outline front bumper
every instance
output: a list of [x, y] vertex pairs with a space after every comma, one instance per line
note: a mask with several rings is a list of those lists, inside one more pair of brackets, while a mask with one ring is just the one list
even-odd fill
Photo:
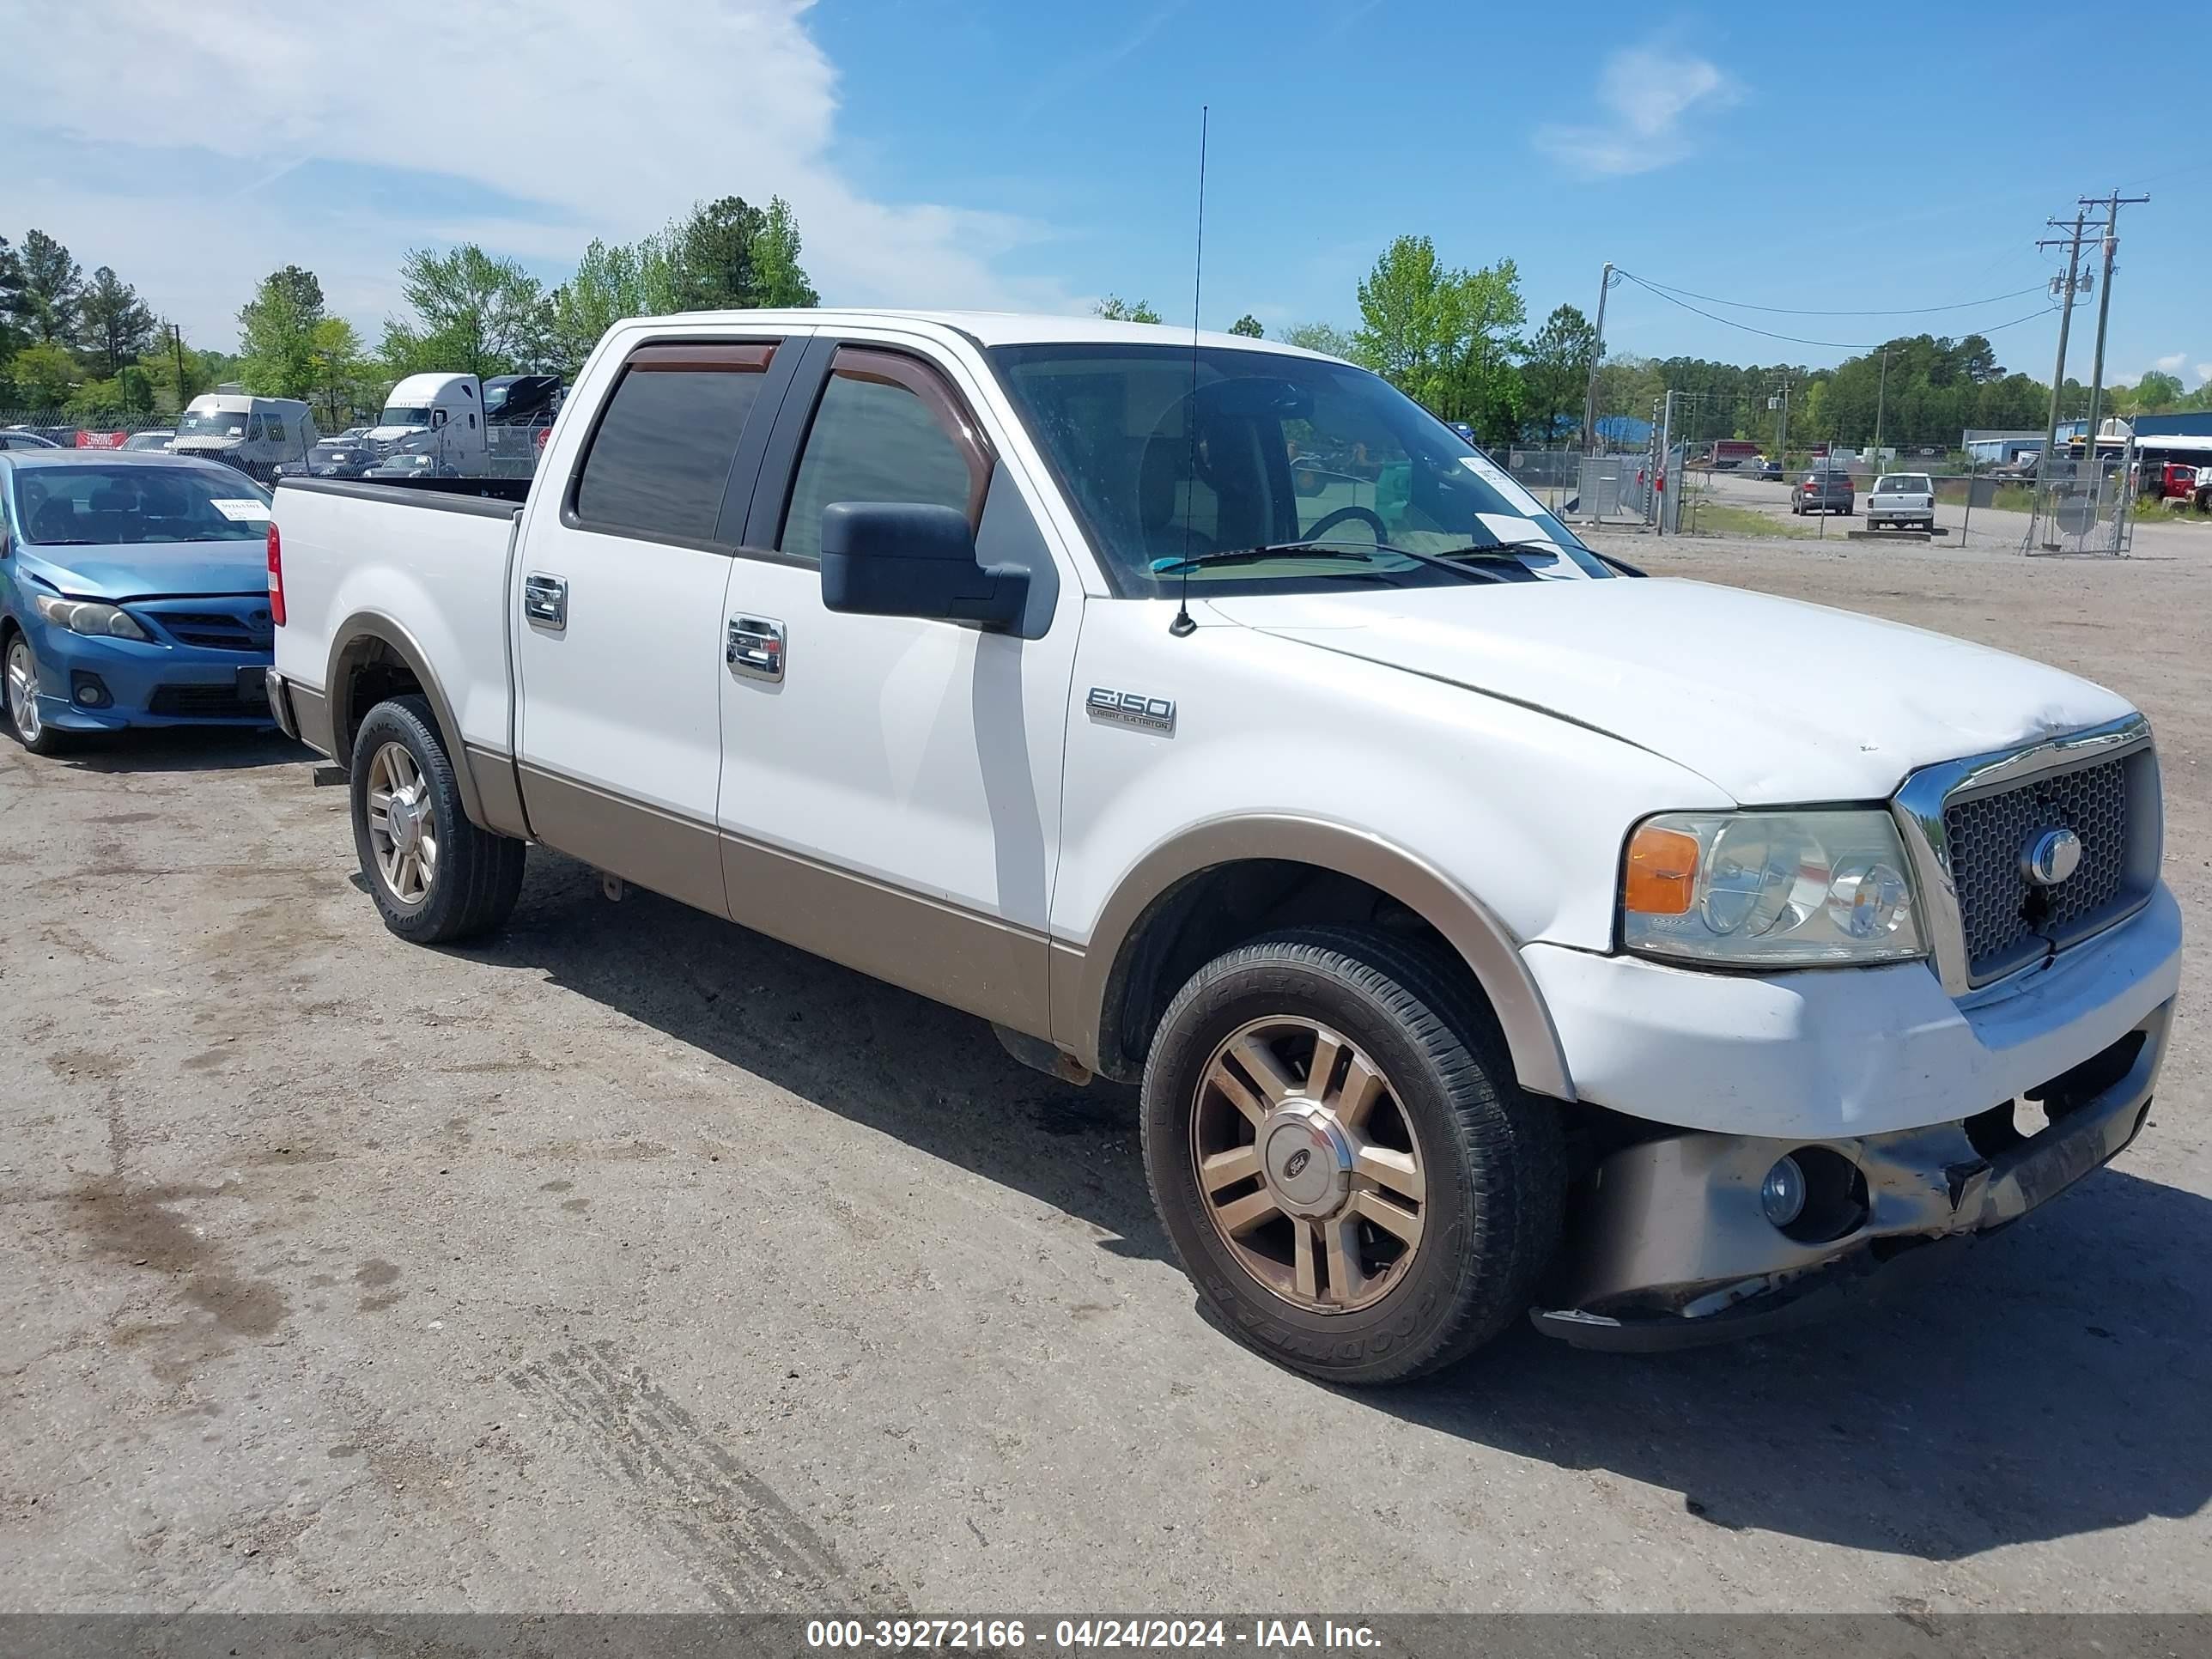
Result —
[[[64, 731], [101, 732], [146, 726], [221, 726], [264, 727], [272, 724], [262, 679], [270, 653], [213, 650], [195, 647], [84, 635], [33, 619], [20, 618], [29, 633], [40, 670], [40, 714], [47, 726]], [[78, 695], [88, 684], [96, 684], [105, 699], [95, 706], [86, 706]]]
[[[2118, 1155], [2148, 1120], [2174, 1007], [2170, 998], [2117, 1040], [2084, 1061], [2021, 1092], [2044, 1107], [2047, 1123], [2022, 1138], [2008, 1098], [1966, 1120], [1859, 1138], [1809, 1143], [1715, 1133], [1672, 1135], [1629, 1146], [1601, 1162], [1578, 1231], [1552, 1286], [1559, 1305], [1531, 1310], [1538, 1329], [1578, 1346], [1648, 1352], [1794, 1328], [1868, 1298], [1954, 1254], [1953, 1249], [2004, 1227]], [[1778, 1230], [1763, 1214], [1759, 1192], [1765, 1175], [1785, 1152], [1826, 1170], [1828, 1188], [1844, 1196], [1841, 1207], [1828, 1206], [1816, 1229]]]

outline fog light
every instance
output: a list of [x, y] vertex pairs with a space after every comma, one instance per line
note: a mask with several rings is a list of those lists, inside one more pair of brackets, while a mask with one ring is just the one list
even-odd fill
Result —
[[1797, 1219], [1806, 1207], [1807, 1185], [1803, 1171], [1794, 1157], [1785, 1155], [1775, 1163], [1766, 1175], [1760, 1188], [1760, 1201], [1765, 1218], [1778, 1229], [1786, 1228]]
[[71, 678], [71, 700], [81, 708], [99, 708], [107, 707], [112, 700], [110, 693], [98, 675], [83, 671], [73, 671]]

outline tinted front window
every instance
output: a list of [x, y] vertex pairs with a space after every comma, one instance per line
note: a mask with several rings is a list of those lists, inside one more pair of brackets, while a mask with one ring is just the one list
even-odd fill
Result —
[[[1300, 589], [1349, 580], [1409, 586], [1456, 584], [1464, 579], [1411, 555], [1445, 556], [1527, 541], [1540, 544], [1488, 567], [1502, 580], [1610, 575], [1605, 566], [1535, 501], [1453, 430], [1377, 376], [1333, 361], [1222, 347], [1190, 348], [1119, 343], [1001, 346], [989, 355], [1123, 591], [1154, 594], [1180, 582], [1186, 556], [1267, 550], [1263, 556], [1192, 569], [1193, 583]], [[1311, 543], [1316, 552], [1273, 550]]]
[[179, 429], [181, 434], [242, 440], [246, 436], [247, 418], [245, 411], [188, 410], [180, 417]]
[[431, 410], [426, 406], [408, 406], [394, 405], [385, 408], [380, 418], [379, 426], [388, 428], [401, 427], [427, 427], [430, 422]]
[[911, 387], [878, 370], [883, 354], [847, 352], [826, 384], [806, 441], [780, 544], [782, 550], [810, 560], [818, 557], [823, 510], [843, 501], [909, 502], [948, 506], [969, 513], [974, 497], [969, 455], [948, 428], [945, 414]]
[[597, 528], [688, 541], [714, 540], [730, 471], [746, 417], [760, 394], [770, 349], [647, 348], [633, 357], [611, 397], [583, 465], [574, 502], [576, 517]]

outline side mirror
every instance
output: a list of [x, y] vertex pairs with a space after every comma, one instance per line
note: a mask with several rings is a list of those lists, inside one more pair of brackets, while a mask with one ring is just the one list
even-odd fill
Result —
[[981, 566], [967, 518], [956, 508], [922, 503], [838, 502], [823, 508], [820, 545], [822, 591], [826, 609], [841, 613], [906, 617], [973, 623], [993, 628], [1010, 627], [1022, 617], [1028, 597], [1030, 572], [1014, 566]]

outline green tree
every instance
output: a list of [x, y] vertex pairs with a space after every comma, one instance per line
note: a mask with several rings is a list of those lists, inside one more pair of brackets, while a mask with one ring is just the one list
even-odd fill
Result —
[[1230, 328], [1228, 331], [1232, 334], [1252, 338], [1262, 338], [1265, 335], [1264, 327], [1256, 318], [1248, 313], [1240, 317]]
[[84, 291], [78, 308], [78, 343], [106, 378], [112, 379], [151, 346], [155, 329], [155, 318], [131, 285], [122, 283], [111, 267], [100, 266]]
[[708, 310], [750, 307], [759, 302], [760, 283], [755, 260], [756, 242], [767, 223], [767, 215], [735, 195], [697, 205], [672, 231], [680, 289], [680, 310]]
[[441, 369], [483, 376], [534, 369], [551, 356], [551, 315], [539, 283], [513, 260], [490, 255], [476, 244], [463, 244], [441, 255], [422, 249], [410, 251], [402, 264], [402, 291], [416, 320], [387, 319], [382, 352], [386, 367], [395, 375]]
[[258, 395], [303, 399], [313, 391], [318, 381], [313, 347], [315, 330], [325, 319], [325, 299], [319, 279], [313, 272], [289, 264], [266, 276], [239, 314], [242, 384]]
[[1514, 435], [1525, 396], [1514, 358], [1521, 349], [1517, 331], [1527, 317], [1512, 260], [1471, 271], [1447, 269], [1427, 237], [1401, 236], [1381, 255], [1358, 292], [1363, 323], [1353, 337], [1358, 357], [1442, 417], [1467, 421], [1488, 441]]
[[780, 196], [772, 198], [763, 222], [753, 239], [752, 257], [759, 306], [781, 308], [809, 308], [819, 305], [819, 296], [799, 262], [802, 243], [796, 216], [789, 204]]
[[13, 304], [18, 330], [35, 343], [64, 344], [75, 337], [82, 286], [82, 271], [64, 246], [39, 229], [27, 233], [18, 258], [21, 275]]
[[308, 339], [308, 356], [313, 375], [313, 394], [329, 430], [341, 429], [353, 410], [372, 404], [368, 394], [373, 369], [353, 325], [343, 318], [326, 317], [314, 325]]
[[22, 301], [23, 274], [21, 258], [5, 236], [0, 236], [0, 370], [11, 360], [20, 343], [15, 325]]
[[1285, 329], [1279, 337], [1283, 343], [1304, 349], [1347, 359], [1354, 357], [1356, 348], [1352, 337], [1347, 332], [1332, 325], [1322, 322], [1310, 322], [1291, 325]]
[[80, 376], [75, 359], [63, 345], [52, 342], [41, 342], [27, 346], [16, 353], [10, 365], [10, 377], [16, 385], [18, 398], [32, 410], [60, 410], [69, 400]]
[[1577, 307], [1564, 303], [1557, 307], [1528, 343], [1521, 373], [1527, 396], [1524, 422], [1528, 434], [1538, 442], [1560, 441], [1579, 422], [1598, 345], [1595, 328]]
[[2179, 377], [2157, 370], [2145, 372], [2135, 386], [2130, 401], [2136, 412], [2161, 413], [2172, 411], [2183, 399], [2184, 389]]
[[1094, 305], [1093, 314], [1105, 319], [1158, 324], [1163, 320], [1159, 313], [1145, 301], [1125, 301], [1117, 295], [1109, 295]]

